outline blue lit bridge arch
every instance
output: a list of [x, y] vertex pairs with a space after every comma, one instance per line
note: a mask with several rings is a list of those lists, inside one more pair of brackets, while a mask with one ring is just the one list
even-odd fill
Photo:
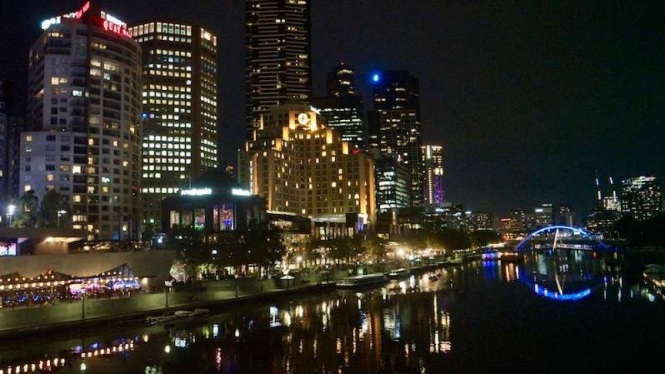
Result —
[[[528, 248], [527, 243], [551, 243], [554, 250], [558, 248], [565, 249], [594, 250], [609, 250], [611, 248], [598, 239], [594, 238], [591, 234], [580, 228], [571, 226], [557, 225], [552, 225], [536, 230], [528, 235], [515, 247], [516, 251], [521, 251]], [[553, 233], [553, 241], [551, 237]]]

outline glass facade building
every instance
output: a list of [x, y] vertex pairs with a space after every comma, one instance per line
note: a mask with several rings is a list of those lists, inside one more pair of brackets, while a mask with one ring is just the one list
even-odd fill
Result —
[[443, 176], [444, 172], [443, 163], [443, 149], [441, 146], [429, 145], [421, 146], [422, 166], [424, 172], [423, 183], [424, 203], [430, 205], [437, 205], [442, 204], [445, 200], [445, 194]]
[[161, 199], [177, 194], [181, 189], [188, 188], [197, 176], [209, 169], [218, 167], [218, 142], [217, 37], [204, 28], [188, 22], [162, 21], [158, 20], [140, 24], [129, 28], [134, 38], [143, 49], [143, 91], [142, 96], [143, 112], [141, 192], [145, 223], [153, 222], [159, 228]]
[[312, 95], [311, 71], [310, 0], [245, 0], [246, 28], [246, 108], [247, 138], [251, 140], [253, 131], [257, 128], [260, 115], [266, 113], [270, 107], [284, 104], [288, 101], [293, 100], [309, 103]]
[[141, 48], [132, 38], [124, 23], [88, 3], [77, 11], [44, 21], [41, 26], [45, 31], [30, 49], [28, 94], [27, 131], [21, 134], [20, 179], [20, 194], [32, 190], [41, 200], [48, 190], [54, 190], [69, 199], [72, 209], [73, 228], [86, 230], [89, 240], [122, 240], [138, 238], [140, 178], [141, 88]]
[[621, 200], [621, 210], [624, 215], [628, 215], [640, 221], [650, 219], [654, 217], [663, 210], [662, 205], [662, 188], [658, 183], [657, 178], [650, 176], [641, 176], [628, 179], [622, 181]]
[[422, 138], [420, 108], [419, 81], [406, 71], [400, 70], [388, 70], [373, 77], [373, 90], [374, 110], [372, 114], [370, 132], [370, 148], [379, 148], [382, 153], [397, 155], [403, 164], [411, 171], [411, 189], [412, 205], [419, 205], [424, 202], [423, 189], [422, 159], [421, 152]]

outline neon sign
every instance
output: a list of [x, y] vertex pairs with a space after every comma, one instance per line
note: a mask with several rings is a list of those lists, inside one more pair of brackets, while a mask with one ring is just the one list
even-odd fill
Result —
[[41, 26], [42, 30], [46, 30], [51, 26], [56, 24], [60, 24], [62, 22], [62, 18], [77, 19], [81, 19], [86, 12], [90, 9], [90, 3], [88, 0], [83, 6], [80, 10], [60, 16], [55, 17], [45, 20], [41, 22]]
[[74, 13], [72, 18], [79, 19], [83, 16], [83, 14], [87, 12], [90, 8], [90, 1], [86, 2], [80, 10]]
[[120, 36], [131, 38], [132, 36], [131, 32], [124, 27], [124, 26], [114, 23], [111, 21], [107, 20], [103, 20], [103, 27], [105, 31], [111, 32], [116, 34]]
[[233, 188], [232, 191], [232, 195], [241, 196], [250, 196], [253, 194], [248, 190], [237, 188]]
[[180, 196], [202, 196], [211, 195], [212, 193], [212, 189], [208, 188], [203, 188], [201, 189], [195, 189], [181, 190], [180, 194], [182, 195]]

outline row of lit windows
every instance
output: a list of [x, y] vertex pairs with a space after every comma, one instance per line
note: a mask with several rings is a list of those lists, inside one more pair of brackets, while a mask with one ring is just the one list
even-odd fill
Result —
[[[191, 87], [179, 86], [171, 86], [150, 84], [149, 89], [153, 90], [172, 91], [191, 92]], [[144, 87], [144, 91], [147, 87]]]
[[[147, 72], [151, 75], [158, 76], [170, 77], [183, 78], [191, 78], [191, 74], [189, 73], [183, 73], [171, 71], [154, 70], [150, 70]], [[187, 80], [186, 84], [191, 86], [191, 80]]]
[[143, 161], [144, 163], [153, 164], [157, 163], [166, 164], [191, 164], [191, 159], [173, 158], [144, 158]]
[[156, 188], [151, 187], [147, 188], [142, 188], [142, 193], [167, 193], [171, 194], [179, 192], [180, 188], [163, 187], [165, 188]]
[[184, 166], [179, 166], [167, 165], [169, 166], [152, 165], [144, 164], [142, 168], [145, 171], [161, 171], [182, 172], [186, 171], [186, 167]]

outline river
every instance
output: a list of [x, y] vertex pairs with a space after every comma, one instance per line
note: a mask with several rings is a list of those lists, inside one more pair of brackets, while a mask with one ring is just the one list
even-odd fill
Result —
[[384, 287], [359, 292], [339, 291], [266, 303], [250, 304], [198, 320], [182, 321], [172, 326], [133, 327], [121, 326], [0, 343], [0, 374], [34, 372], [81, 373], [373, 373], [478, 373], [615, 372], [621, 367], [628, 367], [630, 372], [642, 372], [665, 357], [665, 302], [642, 282], [641, 270], [646, 260], [638, 255], [629, 258], [616, 254], [596, 254], [588, 252], [558, 251], [530, 254], [522, 262], [480, 261], [393, 281]]

